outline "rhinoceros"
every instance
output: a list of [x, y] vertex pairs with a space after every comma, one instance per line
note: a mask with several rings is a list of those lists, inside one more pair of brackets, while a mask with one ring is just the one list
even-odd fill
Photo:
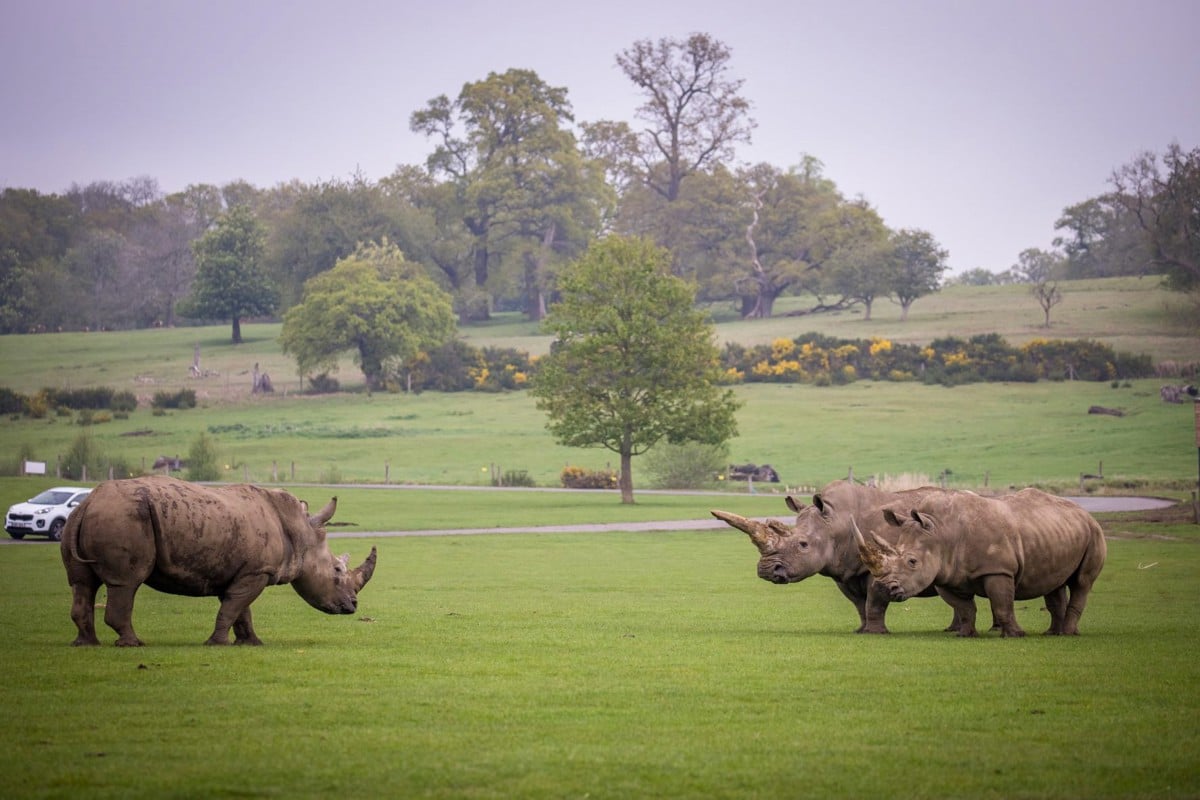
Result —
[[227, 645], [232, 626], [236, 644], [262, 644], [253, 628], [250, 605], [268, 585], [289, 584], [312, 606], [329, 614], [349, 614], [357, 609], [357, 594], [373, 575], [377, 556], [374, 546], [360, 567], [348, 569], [348, 556], [334, 557], [327, 546], [325, 526], [336, 509], [336, 496], [318, 513], [309, 517], [306, 505], [290, 493], [247, 484], [219, 487], [202, 487], [170, 477], [158, 476], [101, 482], [69, 518], [61, 540], [61, 555], [73, 593], [71, 616], [79, 631], [73, 645], [99, 645], [94, 620], [95, 598], [101, 583], [108, 588], [104, 620], [118, 635], [117, 646], [142, 646], [131, 624], [135, 594], [142, 583], [168, 594], [220, 597], [214, 631], [205, 644]]
[[[888, 633], [884, 618], [889, 601], [882, 593], [868, 591], [872, 576], [860, 557], [851, 524], [880, 528], [877, 534], [886, 537], [892, 535], [883, 523], [882, 510], [888, 506], [909, 507], [928, 494], [940, 494], [947, 490], [929, 487], [898, 492], [890, 492], [840, 479], [829, 484], [813, 495], [813, 506], [806, 506], [788, 495], [786, 505], [797, 514], [793, 528], [773, 519], [762, 522], [724, 511], [712, 510], [711, 515], [748, 534], [761, 553], [757, 569], [760, 578], [778, 584], [795, 583], [817, 574], [832, 578], [840, 590], [855, 606], [860, 618], [858, 633]], [[957, 630], [960, 623], [956, 614], [947, 630]], [[933, 597], [937, 592], [930, 588], [924, 595]]]
[[1047, 635], [1076, 635], [1089, 593], [1107, 558], [1103, 532], [1093, 517], [1076, 504], [1035, 489], [1027, 489], [996, 499], [968, 493], [927, 496], [903, 514], [887, 508], [882, 516], [899, 533], [889, 541], [869, 529], [855, 532], [861, 555], [875, 579], [874, 590], [899, 603], [932, 585], [957, 609], [963, 621], [958, 636], [976, 636], [974, 596], [988, 597], [1002, 637], [1025, 636], [1014, 615], [1013, 601], [1043, 596], [1052, 620]]

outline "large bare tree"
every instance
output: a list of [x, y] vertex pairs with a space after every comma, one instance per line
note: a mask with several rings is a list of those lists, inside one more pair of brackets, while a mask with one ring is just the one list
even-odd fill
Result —
[[736, 143], [749, 143], [755, 122], [749, 115], [750, 103], [741, 94], [743, 80], [732, 78], [728, 70], [732, 51], [724, 44], [705, 33], [694, 33], [685, 39], [640, 40], [616, 56], [617, 64], [644, 95], [645, 101], [638, 109], [636, 117], [647, 125], [638, 134], [637, 159], [640, 163], [643, 182], [670, 202], [678, 198], [683, 178], [709, 165], [732, 160]]

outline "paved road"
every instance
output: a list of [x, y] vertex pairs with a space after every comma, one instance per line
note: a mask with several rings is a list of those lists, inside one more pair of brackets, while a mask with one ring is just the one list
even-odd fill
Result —
[[[477, 528], [378, 532], [329, 532], [329, 538], [358, 538], [424, 536], [501, 534], [538, 533], [591, 533], [621, 531], [637, 532], [729, 529], [725, 522], [711, 518], [705, 519], [550, 526]], [[1138, 497], [1065, 497], [1091, 513], [1148, 510], [1163, 508], [1175, 505], [1175, 501], [1158, 498]]]
[[[329, 531], [328, 538], [359, 538], [464, 535], [546, 533], [593, 533], [619, 531], [637, 532], [729, 529], [725, 523], [712, 518], [703, 519], [549, 526], [507, 527], [394, 531]], [[1144, 497], [1066, 497], [1092, 513], [1147, 510], [1174, 506], [1176, 501]], [[49, 541], [43, 538], [30, 538], [21, 541], [0, 537], [0, 544], [44, 543]], [[785, 519], [786, 515], [778, 515], [778, 519]]]

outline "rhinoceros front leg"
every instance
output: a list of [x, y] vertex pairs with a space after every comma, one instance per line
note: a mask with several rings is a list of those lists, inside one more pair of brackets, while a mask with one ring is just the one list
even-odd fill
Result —
[[883, 634], [891, 633], [886, 626], [886, 613], [891, 601], [883, 591], [878, 589], [873, 579], [868, 579], [865, 604], [865, 622], [863, 626], [858, 632], [862, 633]]
[[94, 618], [95, 610], [95, 599], [100, 582], [92, 575], [86, 580], [81, 580], [72, 584], [73, 594], [71, 613], [71, 619], [76, 624], [78, 631], [76, 639], [72, 642], [72, 646], [98, 646], [100, 642], [96, 634]]
[[835, 583], [844, 596], [853, 603], [858, 613], [860, 620], [860, 626], [856, 632], [862, 634], [867, 624], [866, 595], [863, 586], [857, 583], [847, 583], [835, 580]]
[[963, 595], [938, 587], [938, 595], [953, 608], [953, 619], [951, 627], [946, 630], [953, 630], [958, 637], [968, 638], [977, 636], [976, 624], [976, 607], [973, 593]]
[[262, 642], [254, 635], [250, 619], [249, 606], [262, 592], [268, 584], [268, 576], [260, 574], [240, 577], [232, 583], [221, 596], [221, 604], [217, 615], [213, 633], [205, 643], [209, 645], [229, 645], [229, 630], [237, 623], [238, 627], [235, 633], [240, 644], [245, 633], [246, 644], [258, 645]]
[[1016, 621], [1014, 610], [1015, 584], [1013, 576], [998, 574], [986, 576], [983, 580], [984, 593], [990, 601], [994, 622], [1000, 626], [1002, 637], [1008, 638], [1025, 636], [1025, 632]]
[[132, 612], [136, 593], [141, 583], [130, 586], [123, 585], [119, 586], [107, 585], [107, 597], [105, 609], [105, 623], [119, 635], [115, 643], [119, 647], [139, 647], [144, 645], [141, 639], [135, 634], [132, 624]]

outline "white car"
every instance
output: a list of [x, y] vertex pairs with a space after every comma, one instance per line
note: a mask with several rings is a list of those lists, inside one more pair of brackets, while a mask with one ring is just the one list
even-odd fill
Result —
[[5, 529], [13, 539], [21, 539], [28, 535], [43, 535], [54, 541], [59, 541], [68, 516], [75, 507], [92, 491], [88, 488], [76, 487], [55, 487], [41, 493], [26, 502], [15, 504], [9, 508], [5, 518]]

